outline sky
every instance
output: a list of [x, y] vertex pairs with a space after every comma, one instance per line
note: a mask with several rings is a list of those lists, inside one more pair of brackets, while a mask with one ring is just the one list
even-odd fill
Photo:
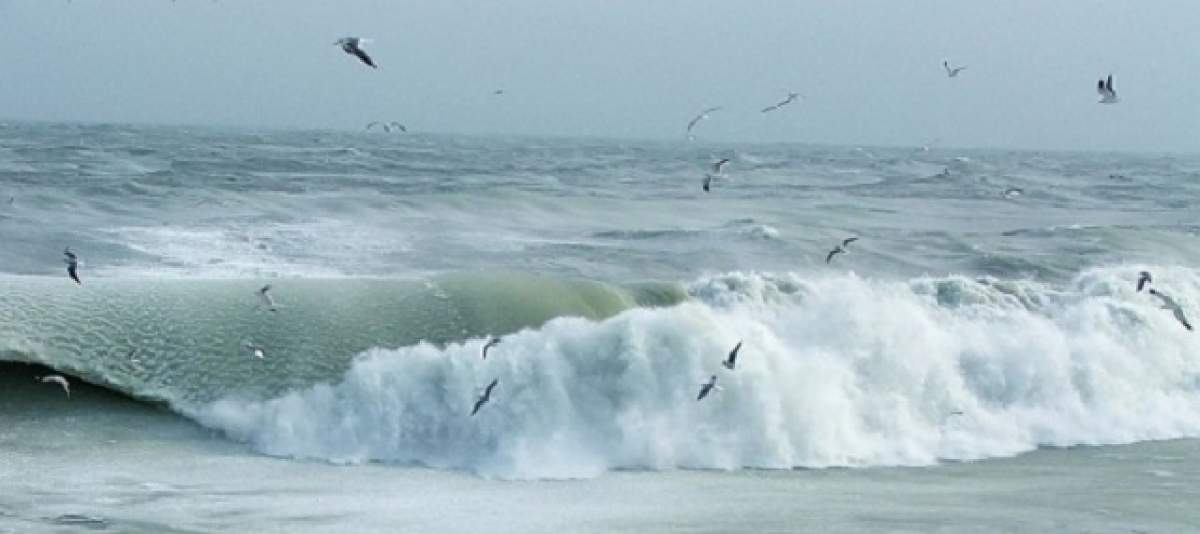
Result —
[[[0, 0], [0, 119], [23, 120], [222, 125], [280, 128], [360, 129], [371, 120], [398, 120], [417, 132], [575, 136], [683, 140], [687, 122], [706, 106], [724, 107], [695, 130], [704, 141], [1192, 152], [1200, 152], [1200, 0], [723, 0], [175, 0]], [[365, 47], [381, 68], [370, 70], [332, 44], [347, 34], [370, 38]], [[1112, 72], [1121, 104], [1097, 105], [1096, 79]], [[793, 90], [805, 96], [802, 102], [769, 114], [758, 112]], [[941, 68], [943, 58], [969, 68], [953, 80]]]

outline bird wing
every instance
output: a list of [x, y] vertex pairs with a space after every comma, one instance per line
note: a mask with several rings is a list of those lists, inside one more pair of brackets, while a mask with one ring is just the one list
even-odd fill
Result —
[[76, 265], [72, 264], [67, 267], [67, 271], [70, 278], [77, 283], [81, 285], [81, 282], [78, 276], [77, 277]]
[[379, 125], [381, 123], [377, 121], [373, 121], [369, 123], [368, 123], [366, 127], [366, 131], [367, 129], [368, 131], [375, 126]]
[[702, 188], [705, 192], [709, 192], [711, 183], [713, 177], [710, 175], [706, 175], [704, 179], [702, 184]]
[[830, 263], [831, 259], [837, 254], [843, 251], [840, 250], [835, 248], [829, 252], [827, 256], [826, 263]]
[[843, 240], [842, 245], [844, 247], [858, 240], [858, 238], [856, 237], [851, 237]]
[[731, 351], [728, 356], [728, 360], [731, 364], [735, 363], [739, 351], [742, 346], [743, 341], [739, 341]]
[[702, 121], [705, 117], [705, 113], [697, 116], [690, 121], [687, 126], [687, 131], [690, 132], [701, 119]]
[[484, 398], [490, 398], [493, 389], [497, 386], [498, 382], [498, 378], [492, 381], [487, 387], [484, 394]]
[[1102, 79], [1098, 81], [1097, 92], [1102, 96], [1107, 94], [1106, 88], [1105, 87], [1105, 83], [1104, 79]]
[[361, 60], [365, 64], [373, 68], [378, 68], [371, 58], [361, 49], [356, 47], [352, 49], [351, 53]]
[[475, 404], [470, 415], [473, 416], [477, 413], [486, 401], [485, 398], [480, 398]]
[[952, 74], [952, 70], [949, 65], [947, 61], [943, 61], [943, 66], [945, 70], [948, 74]]
[[762, 113], [765, 113], [778, 109], [779, 105], [771, 105], [761, 110]]
[[1112, 75], [1110, 74], [1107, 78], [1105, 86], [1105, 89], [1110, 93], [1114, 93], [1115, 95], [1115, 92], [1113, 88]]

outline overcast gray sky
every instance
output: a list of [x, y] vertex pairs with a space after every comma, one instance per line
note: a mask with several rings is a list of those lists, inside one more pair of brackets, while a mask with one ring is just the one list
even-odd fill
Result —
[[[710, 140], [919, 145], [939, 138], [941, 145], [1032, 148], [1200, 151], [1200, 0], [857, 0], [853, 1], [751, 0], [336, 0], [1, 0], [0, 11], [0, 117], [37, 120], [217, 124], [281, 127], [359, 128], [371, 119], [399, 120], [420, 131], [533, 134], [682, 139], [686, 122], [702, 107], [725, 106], [697, 131]], [[344, 34], [372, 38], [366, 46], [381, 68], [369, 70], [331, 44]], [[1122, 102], [1115, 106], [1096, 105], [1095, 80], [1112, 71]], [[757, 111], [791, 90], [805, 94], [805, 102], [765, 116]], [[944, 57], [970, 67], [956, 79], [948, 79], [939, 64]]]

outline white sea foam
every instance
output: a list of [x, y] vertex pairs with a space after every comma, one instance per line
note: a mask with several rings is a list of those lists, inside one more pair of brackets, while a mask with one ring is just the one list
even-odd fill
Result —
[[[509, 336], [481, 362], [478, 339], [441, 348], [429, 345], [366, 351], [338, 383], [319, 385], [264, 402], [229, 398], [191, 410], [196, 419], [268, 454], [351, 463], [377, 461], [462, 469], [488, 476], [523, 478], [589, 477], [614, 468], [640, 469], [913, 465], [1011, 455], [1046, 445], [1108, 444], [1200, 435], [1200, 340], [1132, 286], [1139, 265], [1085, 271], [1065, 286], [960, 278], [925, 278], [905, 282], [868, 280], [851, 275], [803, 276], [735, 273], [700, 280], [691, 286], [692, 301], [671, 308], [631, 310], [600, 323], [567, 317]], [[1156, 281], [1188, 306], [1200, 302], [1200, 275], [1187, 268], [1155, 268]], [[477, 389], [499, 377], [491, 402], [474, 417], [468, 416]], [[699, 403], [694, 399], [700, 382], [715, 372], [725, 389]], [[737, 340], [745, 340], [735, 373], [721, 369], [719, 362]]]

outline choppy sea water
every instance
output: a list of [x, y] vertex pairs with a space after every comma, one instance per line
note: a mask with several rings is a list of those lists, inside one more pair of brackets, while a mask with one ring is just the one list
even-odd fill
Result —
[[[473, 505], [500, 531], [652, 531], [935, 530], [1176, 531], [1200, 528], [1200, 515], [1188, 509], [1200, 471], [1200, 341], [1133, 283], [1142, 270], [1200, 320], [1199, 158], [1189, 156], [772, 145], [727, 146], [640, 141], [467, 137], [12, 123], [0, 131], [0, 340], [5, 386], [0, 408], [0, 530], [104, 529], [123, 531], [460, 530]], [[67, 245], [81, 257], [81, 287], [67, 279], [61, 257]], [[72, 396], [33, 379], [53, 369], [73, 380]], [[732, 158], [708, 194], [699, 187], [712, 159]], [[479, 387], [499, 378], [493, 401], [469, 417]], [[696, 403], [698, 385], [715, 373], [723, 390]], [[262, 308], [254, 291], [269, 282], [279, 311]], [[745, 342], [735, 372], [719, 362], [737, 341]], [[851, 236], [860, 238], [827, 264], [827, 251]], [[482, 361], [479, 348], [490, 335], [504, 338]], [[637, 498], [631, 488], [679, 497]], [[264, 347], [265, 360], [247, 354], [246, 343]], [[531, 504], [557, 498], [553, 512]]]

